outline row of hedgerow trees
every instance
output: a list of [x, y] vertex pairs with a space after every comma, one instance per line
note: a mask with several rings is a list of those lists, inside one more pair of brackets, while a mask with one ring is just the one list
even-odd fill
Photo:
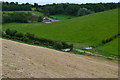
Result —
[[75, 16], [79, 16], [86, 15], [91, 13], [104, 11], [117, 8], [119, 3], [93, 3], [79, 4], [75, 4], [65, 3], [57, 4], [53, 3], [55, 4], [49, 4], [41, 6], [39, 6], [41, 5], [37, 6], [37, 11], [43, 12], [44, 14], [49, 15], [61, 14], [65, 14]]
[[25, 23], [37, 21], [37, 22], [41, 22], [42, 20], [42, 16], [37, 16], [31, 13], [17, 12], [13, 12], [15, 13], [3, 13], [2, 18], [2, 23], [14, 23], [12, 22], [21, 23]]
[[102, 40], [102, 44], [105, 44], [119, 37], [120, 35], [120, 33], [117, 34], [105, 40]]
[[34, 34], [28, 33], [24, 34], [19, 32], [15, 30], [6, 29], [5, 31], [2, 31], [2, 37], [5, 38], [16, 40], [28, 43], [39, 45], [41, 45], [53, 48], [61, 50], [62, 49], [67, 49], [68, 48], [72, 50], [73, 48], [73, 44], [69, 44], [65, 42], [61, 41], [57, 41], [43, 38], [36, 37]]

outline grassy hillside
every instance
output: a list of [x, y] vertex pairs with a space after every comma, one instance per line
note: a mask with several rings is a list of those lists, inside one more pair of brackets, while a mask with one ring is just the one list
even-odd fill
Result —
[[[23, 24], [19, 23], [5, 24], [3, 25], [3, 29], [7, 29], [8, 28], [12, 29], [16, 29], [24, 33], [28, 32], [36, 34], [38, 36], [51, 39], [57, 40], [61, 40], [66, 41], [72, 43], [76, 43], [77, 45], [78, 43], [77, 48], [80, 48], [82, 43], [82, 45], [84, 45], [88, 46], [91, 45], [95, 46], [102, 42], [101, 41], [106, 39], [116, 34], [117, 34], [118, 28], [118, 19], [117, 21], [118, 16], [118, 14], [117, 16], [118, 11], [116, 8], [115, 10], [111, 10], [103, 12], [93, 14], [76, 18], [70, 19], [71, 20], [66, 20], [55, 23], [48, 24], [42, 23], [29, 23]], [[105, 49], [108, 51], [111, 49], [109, 48]], [[109, 45], [107, 46], [111, 46], [113, 45]], [[115, 50], [117, 48], [116, 46]], [[114, 49], [113, 52], [114, 54]]]
[[60, 15], [51, 15], [51, 17], [56, 17], [61, 20], [63, 20], [75, 18], [75, 16], [66, 15], [62, 14], [58, 14]]
[[[108, 55], [112, 55], [113, 54], [117, 56], [118, 55], [120, 56], [120, 54], [118, 54], [118, 43], [118, 38], [109, 43], [105, 45], [98, 48], [97, 50], [101, 52], [107, 53]], [[119, 37], [119, 39], [120, 39], [120, 38]], [[119, 51], [120, 51], [120, 50], [119, 49]]]

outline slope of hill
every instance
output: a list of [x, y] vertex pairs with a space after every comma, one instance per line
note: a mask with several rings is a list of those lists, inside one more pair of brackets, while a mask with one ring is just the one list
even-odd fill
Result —
[[120, 51], [119, 49], [118, 51], [118, 39], [120, 38], [118, 38], [109, 43], [102, 46], [97, 49], [98, 50], [102, 52], [104, 52], [108, 54], [108, 55], [112, 55], [113, 54], [117, 56], [120, 56], [120, 54], [117, 52]]
[[[3, 29], [8, 29], [6, 28], [15, 29], [21, 32], [25, 33], [27, 32], [36, 34], [37, 36], [51, 39], [56, 40], [61, 40], [66, 41], [71, 43], [75, 43], [78, 44], [77, 48], [80, 48], [82, 43], [82, 45], [91, 46], [89, 45], [95, 46], [102, 42], [102, 40], [105, 40], [118, 33], [118, 19], [117, 21], [118, 15], [118, 10], [116, 9], [112, 10], [111, 10], [98, 13], [93, 14], [80, 17], [71, 19], [69, 20], [62, 21], [55, 23], [48, 24], [42, 23], [33, 23], [21, 24], [17, 23], [9, 24], [5, 24], [3, 25]], [[116, 46], [115, 46], [116, 48], [118, 47]], [[108, 50], [109, 52], [109, 49]]]
[[88, 78], [117, 78], [118, 76], [118, 65], [116, 61], [115, 62], [113, 61], [107, 60], [103, 58], [91, 56], [76, 55], [58, 51], [51, 49], [35, 46], [25, 44], [12, 41], [8, 40], [2, 40], [3, 44], [2, 48], [3, 50], [3, 66], [2, 64], [3, 72], [3, 77], [12, 78], [50, 78]]

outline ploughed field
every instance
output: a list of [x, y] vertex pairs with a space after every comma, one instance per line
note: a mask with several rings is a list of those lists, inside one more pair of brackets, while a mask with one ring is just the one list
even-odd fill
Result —
[[92, 56], [77, 55], [59, 51], [42, 47], [35, 46], [21, 43], [16, 42], [2, 39], [2, 77], [5, 78], [118, 78], [118, 65], [117, 61], [109, 60], [108, 60], [104, 58]]
[[[118, 11], [119, 10], [116, 9], [112, 10], [96, 13], [80, 17], [64, 20], [59, 22], [46, 24], [47, 23], [17, 23], [5, 24], [3, 25], [3, 29], [12, 29], [16, 30], [20, 32], [26, 33], [27, 32], [35, 34], [36, 36], [45, 38], [55, 40], [60, 40], [72, 43], [78, 45], [75, 45], [75, 48], [80, 48], [84, 46], [96, 46], [102, 42], [102, 40], [105, 40], [117, 34], [118, 32]], [[118, 44], [117, 46], [118, 40], [116, 39], [111, 42], [102, 46], [99, 47], [95, 50], [102, 52], [106, 54], [113, 55], [118, 55]]]

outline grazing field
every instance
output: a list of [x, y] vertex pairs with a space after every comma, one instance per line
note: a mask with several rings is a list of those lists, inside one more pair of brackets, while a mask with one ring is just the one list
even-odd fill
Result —
[[60, 15], [51, 15], [51, 17], [55, 17], [61, 20], [63, 20], [75, 18], [75, 16], [66, 15], [62, 14], [58, 14]]
[[119, 55], [120, 57], [120, 54], [117, 52], [120, 51], [118, 48], [118, 39], [120, 39], [120, 38], [118, 38], [114, 40], [113, 41], [105, 45], [98, 48], [97, 50], [99, 50], [99, 51], [107, 53], [108, 55], [112, 55], [113, 54], [117, 56]]
[[[3, 29], [7, 29], [8, 28], [17, 30], [24, 33], [29, 32], [29, 33], [33, 33], [38, 36], [41, 37], [42, 37], [55, 40], [61, 40], [72, 43], [79, 44], [79, 46], [76, 47], [79, 48], [82, 46], [80, 45], [90, 46], [95, 46], [101, 43], [101, 41], [111, 37], [118, 33], [118, 19], [117, 21], [118, 15], [118, 10], [116, 9], [113, 10], [111, 10], [98, 13], [88, 15], [76, 18], [71, 19], [58, 22], [54, 23], [47, 24], [43, 23], [25, 23], [23, 24], [19, 23], [5, 24], [3, 25]], [[116, 54], [116, 50], [118, 46], [116, 45], [117, 41], [116, 39], [115, 41], [110, 43], [111, 44], [107, 44], [99, 49], [104, 52], [110, 52], [111, 50], [111, 54]], [[112, 44], [114, 44], [115, 43], [114, 47]]]

